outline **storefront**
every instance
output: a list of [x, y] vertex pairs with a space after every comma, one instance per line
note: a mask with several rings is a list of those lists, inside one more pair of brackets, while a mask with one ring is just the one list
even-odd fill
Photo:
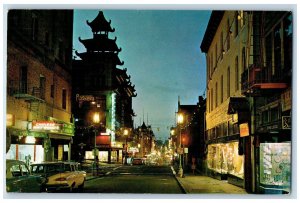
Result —
[[51, 117], [49, 117], [48, 120], [44, 120], [26, 121], [15, 120], [12, 125], [7, 125], [7, 148], [6, 159], [15, 159], [25, 161], [28, 163], [35, 163], [45, 161], [66, 160], [70, 160], [70, 157], [72, 138], [74, 130], [74, 125], [71, 123], [64, 122]]
[[282, 143], [260, 143], [260, 173], [259, 178], [260, 176], [260, 189], [262, 193], [272, 194], [273, 193], [277, 193], [281, 194], [290, 192], [291, 180], [291, 142], [284, 142]]
[[243, 180], [244, 176], [244, 156], [238, 154], [238, 148], [239, 144], [238, 141], [232, 141], [234, 142], [224, 143], [212, 144], [208, 145], [207, 165], [209, 170], [221, 175], [221, 179], [227, 179], [228, 175], [236, 177], [242, 180]]

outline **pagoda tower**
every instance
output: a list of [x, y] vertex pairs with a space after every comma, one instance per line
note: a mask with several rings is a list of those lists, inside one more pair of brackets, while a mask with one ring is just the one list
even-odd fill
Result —
[[[76, 121], [75, 125], [78, 133], [78, 141], [81, 146], [85, 146], [85, 150], [89, 152], [95, 145], [100, 151], [108, 151], [108, 156], [107, 161], [119, 161], [119, 150], [122, 150], [122, 129], [133, 129], [133, 119], [134, 113], [132, 109], [132, 97], [136, 96], [134, 86], [130, 81], [130, 77], [127, 73], [127, 69], [120, 69], [116, 66], [121, 66], [125, 63], [120, 61], [118, 54], [122, 49], [117, 46], [116, 42], [117, 38], [110, 39], [108, 35], [116, 30], [111, 27], [111, 21], [107, 21], [104, 16], [101, 10], [93, 21], [86, 21], [87, 25], [90, 27], [94, 37], [90, 39], [81, 39], [79, 36], [79, 40], [84, 46], [86, 51], [81, 53], [75, 52], [81, 60], [73, 60], [73, 100], [75, 103], [73, 110]], [[95, 140], [88, 127], [93, 125], [92, 116], [94, 112], [100, 112], [100, 124], [99, 133]], [[109, 136], [109, 140], [104, 143], [101, 135], [105, 135]], [[79, 135], [85, 135], [90, 133], [90, 136], [83, 136], [81, 140]], [[89, 141], [85, 137], [90, 137]]]

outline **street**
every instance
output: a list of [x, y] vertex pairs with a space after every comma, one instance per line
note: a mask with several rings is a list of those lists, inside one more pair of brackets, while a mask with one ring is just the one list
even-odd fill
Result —
[[93, 179], [86, 181], [83, 193], [125, 193], [146, 194], [144, 193], [153, 194], [182, 194], [183, 192], [176, 180], [169, 166], [154, 166], [136, 165], [132, 166], [128, 165], [119, 166], [110, 171], [106, 172], [106, 175]]

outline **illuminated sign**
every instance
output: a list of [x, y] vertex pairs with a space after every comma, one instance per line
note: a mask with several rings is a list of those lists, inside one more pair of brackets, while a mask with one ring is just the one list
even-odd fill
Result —
[[60, 129], [60, 125], [56, 123], [53, 121], [32, 121], [32, 130], [58, 130]]
[[243, 123], [239, 125], [240, 131], [240, 137], [242, 137], [249, 136], [250, 132], [249, 134], [249, 127], [248, 123]]
[[90, 95], [82, 95], [76, 94], [76, 101], [94, 101], [94, 96]]

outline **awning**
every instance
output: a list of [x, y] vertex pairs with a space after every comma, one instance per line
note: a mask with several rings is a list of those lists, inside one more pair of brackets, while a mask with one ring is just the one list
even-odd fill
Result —
[[249, 104], [248, 100], [244, 97], [230, 97], [230, 100], [228, 106], [228, 114], [234, 114], [238, 112], [249, 112], [250, 108], [249, 109]]

